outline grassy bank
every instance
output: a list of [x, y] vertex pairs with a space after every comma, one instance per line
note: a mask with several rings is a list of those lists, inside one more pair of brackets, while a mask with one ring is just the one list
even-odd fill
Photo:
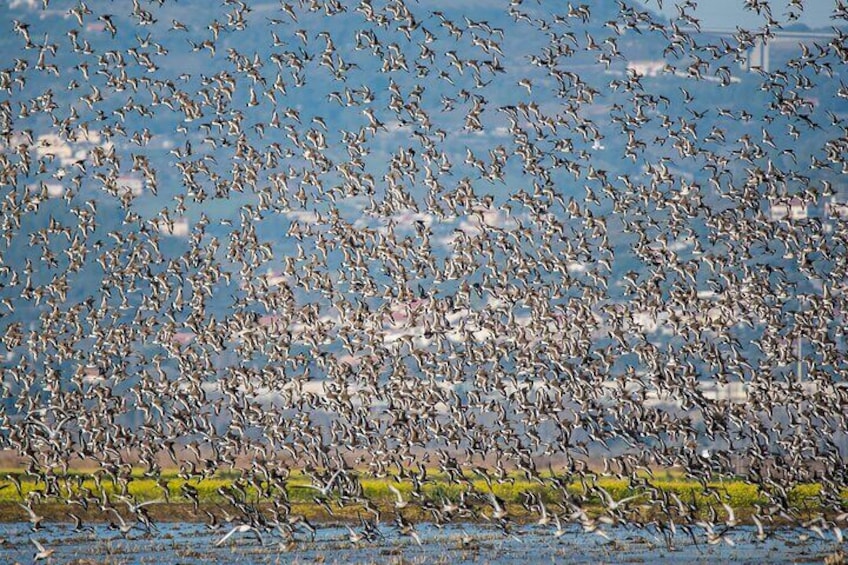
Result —
[[[46, 484], [19, 470], [0, 470], [0, 484], [6, 485], [0, 492], [0, 522], [27, 520], [27, 513], [17, 504], [36, 494], [35, 509], [48, 520], [64, 520], [70, 511], [89, 520], [103, 520], [111, 518], [92, 503], [87, 511], [76, 505], [67, 505], [68, 491], [75, 497], [88, 490], [91, 498], [105, 495], [119, 510], [125, 507], [118, 497], [120, 487], [104, 477], [99, 484], [89, 472], [77, 471], [56, 478], [63, 496], [45, 496]], [[146, 507], [154, 520], [194, 521], [208, 519], [204, 510], [229, 507], [220, 489], [229, 489], [238, 479], [238, 473], [221, 473], [208, 478], [187, 480], [178, 476], [176, 472], [163, 472], [158, 481], [134, 471], [133, 479], [126, 485], [127, 494], [137, 502], [160, 501]], [[636, 495], [650, 488], [662, 493], [673, 493], [686, 504], [694, 506], [705, 517], [711, 507], [723, 512], [720, 502], [728, 503], [742, 520], [753, 513], [756, 505], [767, 505], [768, 499], [756, 485], [737, 480], [710, 483], [707, 490], [699, 483], [670, 472], [649, 479], [649, 485], [633, 489], [627, 480], [600, 477], [592, 483], [607, 491], [614, 500]], [[471, 485], [460, 485], [450, 482], [446, 475], [430, 473], [418, 499], [412, 497], [412, 484], [408, 481], [397, 481], [393, 476], [378, 478], [360, 473], [359, 480], [364, 497], [389, 518], [394, 510], [395, 495], [388, 486], [394, 485], [410, 503], [403, 511], [405, 516], [412, 518], [428, 516], [426, 504], [440, 505], [446, 500], [457, 501], [462, 493], [479, 493], [483, 500], [489, 491], [488, 482], [477, 476], [467, 475]], [[293, 472], [286, 483], [286, 496], [294, 513], [319, 521], [353, 519], [364, 510], [357, 504], [340, 507], [333, 496], [320, 497], [315, 489], [304, 488], [311, 480], [302, 473]], [[562, 494], [549, 482], [528, 481], [523, 475], [512, 474], [504, 482], [492, 481], [493, 492], [506, 502], [510, 514], [518, 521], [532, 518], [521, 505], [523, 493], [532, 492], [553, 507], [563, 499]], [[812, 515], [822, 510], [819, 484], [803, 484], [787, 490], [790, 507], [803, 515]], [[585, 497], [582, 506], [591, 512], [601, 512], [603, 503], [596, 492], [587, 491], [585, 484], [575, 481], [566, 486], [568, 493], [575, 497]], [[242, 482], [240, 486], [250, 502], [261, 505], [269, 503], [268, 494]], [[638, 500], [628, 505], [646, 515], [657, 510]], [[187, 484], [197, 495], [199, 509], [183, 492]], [[848, 508], [848, 488], [841, 493], [842, 508]], [[323, 498], [327, 505], [316, 503], [316, 497]], [[272, 490], [271, 495], [278, 498], [281, 493]], [[169, 490], [166, 502], [163, 484]]]

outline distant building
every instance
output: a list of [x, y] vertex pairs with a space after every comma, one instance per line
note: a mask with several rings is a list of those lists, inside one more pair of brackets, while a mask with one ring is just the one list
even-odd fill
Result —
[[825, 204], [825, 214], [831, 218], [847, 220], [848, 218], [848, 203], [844, 202], [839, 202], [833, 197], [831, 201]]
[[[86, 128], [80, 128], [76, 130], [73, 140], [79, 143], [85, 142], [97, 145], [101, 145], [101, 135], [99, 131]], [[106, 147], [106, 143], [102, 146]]]
[[177, 237], [188, 237], [190, 231], [188, 219], [184, 217], [180, 217], [173, 220], [158, 219], [154, 221], [156, 229], [163, 235]]
[[68, 160], [72, 158], [73, 152], [71, 147], [60, 136], [53, 134], [44, 134], [37, 137], [35, 149], [36, 153], [39, 158], [47, 156], [53, 156], [63, 160]]
[[[285, 285], [290, 281], [290, 277], [284, 273], [269, 268], [263, 276], [269, 287]], [[247, 285], [246, 281], [243, 281], [242, 290], [246, 289], [248, 285]]]
[[46, 183], [45, 186], [47, 191], [48, 197], [53, 198], [61, 198], [64, 194], [64, 188], [61, 184], [57, 183]]
[[769, 213], [772, 221], [777, 221], [787, 218], [789, 213], [789, 209], [788, 205], [784, 204], [775, 204], [770, 207]]
[[83, 368], [82, 375], [82, 379], [84, 383], [89, 384], [96, 384], [101, 382], [105, 380], [105, 377], [99, 367], [95, 365], [87, 365]]
[[57, 182], [40, 182], [27, 185], [27, 192], [32, 195], [35, 195], [41, 198], [45, 196], [48, 198], [60, 198], [65, 194], [65, 189], [63, 185]]
[[185, 346], [189, 344], [194, 340], [195, 336], [194, 332], [184, 331], [174, 333], [171, 339], [174, 344], [182, 346]]
[[786, 219], [791, 220], [800, 220], [807, 219], [809, 215], [807, 203], [797, 198], [793, 198], [787, 203], [779, 203], [771, 205], [769, 212], [772, 221], [777, 221]]
[[10, 0], [8, 8], [13, 10], [23, 8], [36, 9], [41, 7], [41, 3], [37, 0]]
[[799, 199], [795, 198], [790, 201], [790, 218], [794, 220], [804, 219], [808, 219], [808, 208], [807, 204]]
[[654, 77], [662, 75], [667, 65], [666, 60], [643, 60], [641, 61], [630, 61], [627, 65], [627, 70], [632, 71], [638, 75], [649, 77]]
[[640, 311], [632, 313], [632, 320], [640, 329], [642, 333], [653, 333], [659, 330], [660, 327], [667, 317], [664, 313], [658, 315], [647, 311]]
[[2, 143], [2, 139], [0, 139], [0, 150], [4, 150], [8, 148], [15, 148], [21, 145], [29, 145], [29, 138], [25, 133], [18, 131], [12, 131], [8, 136], [8, 145], [4, 145], [4, 143]]
[[130, 193], [134, 196], [140, 196], [143, 192], [143, 181], [139, 178], [128, 176], [120, 176], [117, 181], [118, 194], [122, 195], [126, 193]]

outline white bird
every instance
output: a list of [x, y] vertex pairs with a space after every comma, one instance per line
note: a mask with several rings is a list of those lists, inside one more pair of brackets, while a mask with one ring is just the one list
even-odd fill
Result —
[[408, 506], [408, 501], [404, 500], [400, 491], [393, 485], [389, 484], [388, 487], [395, 495], [397, 499], [394, 504], [395, 508], [399, 510], [404, 508]]
[[327, 483], [323, 485], [315, 485], [311, 484], [307, 485], [293, 485], [294, 487], [307, 488], [315, 490], [319, 492], [324, 496], [327, 496], [333, 490], [333, 486], [337, 478], [341, 472], [341, 470], [337, 470], [331, 477]]
[[131, 498], [124, 496], [117, 497], [124, 502], [127, 506], [131, 514], [136, 514], [142, 508], [146, 506], [163, 502], [162, 500], [152, 500], [139, 503], [134, 503]]
[[728, 515], [725, 521], [727, 528], [732, 528], [739, 524], [739, 522], [736, 517], [733, 508], [726, 503], [722, 503], [723, 506]]
[[538, 526], [543, 526], [547, 525], [550, 521], [550, 516], [548, 515], [546, 507], [544, 503], [540, 501], [539, 505], [541, 514], [537, 522]]
[[494, 493], [490, 491], [489, 496], [493, 510], [492, 516], [491, 518], [495, 520], [499, 520], [506, 517], [507, 513], [505, 509], [501, 504], [501, 502], [498, 498]]
[[345, 525], [349, 533], [348, 537], [349, 541], [355, 545], [357, 545], [366, 539], [366, 534], [353, 530], [349, 525]]
[[47, 559], [52, 556], [55, 551], [54, 549], [46, 549], [39, 541], [34, 538], [30, 538], [30, 540], [36, 549], [36, 553], [34, 555], [34, 561], [38, 561], [43, 559]]
[[230, 537], [236, 533], [242, 533], [253, 532], [261, 546], [263, 543], [261, 536], [259, 532], [255, 527], [250, 524], [239, 524], [234, 527], [225, 535], [219, 540], [215, 544], [216, 547], [223, 545]]
[[113, 528], [118, 529], [123, 536], [126, 536], [133, 528], [136, 524], [128, 524], [116, 509], [111, 507], [109, 508], [116, 517], [119, 523], [116, 525], [112, 524]]
[[763, 542], [768, 537], [765, 531], [762, 523], [760, 519], [755, 515], [753, 515], [752, 518], [756, 525], [757, 529], [757, 533], [755, 537], [759, 542]]
[[639, 498], [643, 496], [643, 493], [638, 494], [620, 499], [619, 501], [614, 500], [610, 493], [602, 487], [599, 486], [598, 489], [605, 501], [606, 507], [610, 510], [616, 510], [622, 507], [631, 501]]
[[40, 524], [44, 517], [37, 515], [29, 505], [18, 503], [18, 507], [19, 506], [26, 511], [29, 516], [29, 522], [32, 524], [31, 529], [36, 532], [40, 527]]
[[553, 535], [556, 539], [562, 536], [566, 533], [562, 526], [558, 515], [556, 514], [554, 515], [555, 527], [556, 525]]

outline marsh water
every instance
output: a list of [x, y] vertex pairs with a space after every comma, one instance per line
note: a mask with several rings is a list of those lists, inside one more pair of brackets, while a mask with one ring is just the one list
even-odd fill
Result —
[[[278, 541], [266, 539], [262, 545], [248, 534], [235, 534], [218, 548], [215, 544], [227, 530], [211, 531], [202, 524], [186, 523], [161, 524], [157, 535], [149, 537], [142, 532], [132, 532], [126, 537], [103, 526], [96, 526], [93, 532], [75, 533], [69, 524], [49, 524], [33, 534], [27, 524], [0, 524], [0, 563], [32, 563], [36, 551], [31, 536], [55, 553], [42, 563], [87, 565], [94, 564], [174, 564], [243, 563], [247, 564], [306, 563], [489, 563], [493, 564], [566, 563], [822, 563], [826, 557], [846, 548], [831, 538], [811, 537], [802, 541], [805, 532], [791, 529], [777, 530], [764, 543], [756, 542], [754, 529], [739, 527], [729, 534], [734, 545], [694, 543], [692, 539], [679, 532], [670, 550], [664, 541], [648, 532], [618, 527], [607, 530], [612, 540], [585, 533], [576, 525], [559, 538], [552, 537], [550, 528], [527, 526], [514, 528], [514, 536], [505, 537], [501, 532], [485, 526], [469, 524], [439, 528], [426, 524], [416, 526], [423, 544], [399, 536], [390, 524], [381, 529], [385, 539], [372, 544], [353, 545], [348, 539], [348, 530], [343, 526], [321, 527], [314, 541], [303, 540], [293, 548], [283, 548]], [[462, 536], [471, 537], [471, 543], [461, 544]]]

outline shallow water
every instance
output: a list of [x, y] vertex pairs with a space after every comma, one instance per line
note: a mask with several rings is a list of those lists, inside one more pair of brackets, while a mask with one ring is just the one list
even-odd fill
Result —
[[[131, 532], [127, 538], [98, 525], [93, 533], [75, 534], [69, 524], [50, 524], [33, 534], [27, 524], [0, 524], [0, 563], [32, 563], [35, 551], [29, 537], [36, 537], [46, 548], [56, 550], [47, 563], [70, 563], [80, 559], [84, 563], [139, 564], [276, 563], [484, 563], [499, 564], [559, 563], [773, 563], [778, 562], [821, 563], [824, 557], [840, 549], [835, 539], [812, 538], [803, 542], [799, 541], [800, 530], [781, 530], [763, 543], [755, 542], [752, 528], [739, 527], [729, 534], [736, 546], [698, 544], [679, 532], [674, 541], [676, 549], [671, 551], [650, 533], [620, 527], [607, 530], [613, 541], [585, 533], [575, 526], [560, 538], [553, 538], [551, 529], [529, 526], [514, 529], [515, 537], [504, 537], [499, 531], [479, 525], [452, 526], [439, 529], [425, 523], [415, 526], [423, 542], [420, 546], [409, 538], [401, 538], [390, 524], [380, 528], [386, 539], [377, 543], [355, 546], [347, 540], [348, 531], [343, 527], [321, 527], [314, 541], [305, 539], [292, 550], [281, 549], [278, 539], [265, 535], [264, 546], [248, 534], [235, 534], [221, 548], [213, 545], [227, 530], [211, 532], [202, 523], [160, 524], [158, 536], [146, 537], [143, 532]], [[459, 540], [464, 531], [474, 539], [468, 547], [462, 547]]]

